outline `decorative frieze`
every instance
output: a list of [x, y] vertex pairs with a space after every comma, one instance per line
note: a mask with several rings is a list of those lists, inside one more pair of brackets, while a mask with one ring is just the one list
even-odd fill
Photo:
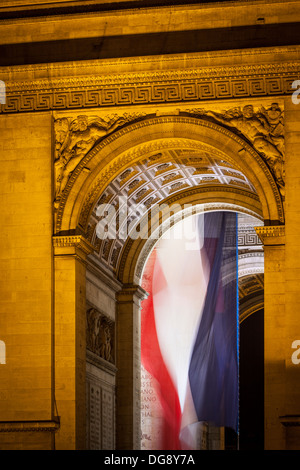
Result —
[[111, 450], [115, 448], [115, 380], [113, 376], [109, 381], [105, 370], [88, 367], [86, 375], [86, 448], [89, 450]]
[[[220, 99], [229, 99], [278, 96], [292, 93], [291, 83], [299, 78], [300, 66], [298, 62], [284, 62], [280, 63], [218, 67], [197, 67], [190, 69], [185, 69], [181, 63], [182, 57], [177, 57], [178, 70], [150, 72], [96, 75], [73, 77], [13, 82], [7, 82], [7, 102], [0, 107], [0, 113], [8, 113], [74, 109], [139, 105], [196, 101], [206, 101]], [[98, 71], [96, 62], [94, 68]]]

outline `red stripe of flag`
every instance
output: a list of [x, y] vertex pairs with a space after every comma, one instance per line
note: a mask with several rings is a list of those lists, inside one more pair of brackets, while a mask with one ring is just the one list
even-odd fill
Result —
[[181, 412], [178, 394], [163, 359], [159, 345], [156, 329], [153, 304], [153, 299], [152, 284], [154, 268], [158, 271], [159, 287], [162, 288], [166, 282], [163, 274], [160, 268], [156, 254], [156, 250], [153, 250], [148, 261], [144, 272], [142, 286], [149, 294], [148, 298], [142, 301], [141, 328], [141, 359], [144, 367], [157, 381], [159, 385], [157, 392], [160, 399], [164, 414], [163, 419], [164, 419], [163, 440], [161, 444], [161, 449], [166, 450], [181, 450], [179, 436], [181, 421]]

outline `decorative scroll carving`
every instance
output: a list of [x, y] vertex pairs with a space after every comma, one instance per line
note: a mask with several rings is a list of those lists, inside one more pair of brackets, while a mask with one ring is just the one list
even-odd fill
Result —
[[112, 132], [124, 124], [140, 117], [140, 114], [132, 114], [134, 115], [125, 114], [122, 116], [114, 115], [103, 120], [100, 116], [91, 116], [81, 115], [74, 119], [63, 117], [55, 120], [54, 124], [55, 138], [55, 207], [57, 207], [62, 193], [71, 174], [81, 160], [93, 147], [101, 138]]
[[87, 349], [96, 354], [107, 361], [114, 363], [114, 322], [94, 308], [87, 309]]
[[247, 105], [242, 108], [238, 107], [231, 108], [223, 113], [218, 113], [213, 111], [198, 109], [191, 110], [188, 112], [201, 116], [205, 115], [211, 117], [216, 121], [224, 125], [235, 128], [247, 138], [251, 142], [253, 146], [263, 157], [272, 172], [280, 191], [281, 195], [284, 196], [284, 137], [283, 112], [280, 108], [277, 103], [273, 103], [269, 108], [260, 107], [256, 112], [252, 105]]

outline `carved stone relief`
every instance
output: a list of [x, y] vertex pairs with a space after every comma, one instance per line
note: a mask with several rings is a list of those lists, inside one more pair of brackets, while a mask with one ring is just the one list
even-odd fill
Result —
[[[176, 120], [184, 125], [193, 116], [193, 122], [203, 126], [219, 128], [218, 124], [223, 126], [222, 133], [235, 134], [234, 138], [242, 145], [244, 139], [245, 145], [253, 147], [254, 158], [258, 161], [265, 162], [266, 166], [262, 168], [273, 188], [279, 213], [279, 220], [284, 220], [282, 203], [284, 198], [284, 151], [283, 112], [274, 102], [273, 106], [256, 108], [251, 105], [241, 108], [232, 108], [226, 111], [217, 112], [203, 109], [178, 110]], [[55, 201], [56, 230], [60, 231], [64, 207], [70, 190], [76, 179], [91, 159], [108, 143], [102, 138], [109, 134], [109, 144], [119, 136], [128, 134], [129, 139], [131, 130], [154, 124], [158, 121], [163, 123], [172, 121], [174, 117], [170, 116], [146, 120], [151, 116], [143, 113], [131, 115], [124, 114], [122, 118], [118, 117], [103, 119], [99, 117], [88, 117], [72, 119], [63, 117], [56, 120], [56, 163], [57, 167], [56, 192], [57, 197]], [[135, 193], [137, 187], [142, 199], [146, 199], [152, 196], [150, 188], [147, 193], [146, 187], [139, 187], [145, 183], [133, 169], [130, 173], [126, 172], [132, 160], [136, 160], [139, 154], [142, 158], [151, 150], [154, 156], [160, 160], [162, 154], [160, 147], [180, 146], [199, 149], [203, 144], [185, 139], [168, 139], [158, 142], [147, 142], [137, 148], [133, 147], [106, 167], [90, 189], [82, 207], [79, 222], [79, 226], [83, 228], [87, 226], [88, 219], [95, 195], [99, 193], [99, 187], [105, 186], [105, 181], [120, 170], [120, 174], [124, 175], [124, 179], [120, 178], [120, 188], [124, 186], [131, 180], [136, 179], [136, 186], [130, 189]], [[213, 184], [212, 175], [201, 176], [201, 183]], [[229, 177], [225, 180], [231, 186], [237, 184], [236, 171], [231, 181]], [[176, 185], [179, 181], [174, 182], [172, 188], [174, 192], [182, 189]], [[239, 178], [239, 186], [244, 185], [248, 188], [248, 183]], [[98, 124], [103, 121], [107, 122], [106, 130]], [[222, 159], [226, 167], [227, 156], [222, 154]], [[167, 185], [161, 184], [160, 188], [169, 186], [169, 181]], [[122, 128], [113, 132], [118, 126]], [[123, 125], [128, 122], [129, 126]], [[170, 167], [170, 171], [175, 169]]]
[[[225, 126], [243, 135], [253, 146], [267, 164], [278, 186], [280, 193], [284, 198], [284, 123], [283, 112], [277, 103], [273, 103], [269, 108], [262, 107], [256, 108], [252, 105], [231, 108], [222, 112], [217, 112], [205, 109], [196, 108], [183, 111], [183, 114], [188, 114], [196, 117], [207, 118]], [[62, 193], [72, 173], [76, 167], [88, 153], [103, 137], [114, 132], [118, 128], [127, 123], [147, 117], [146, 113], [136, 113], [120, 116], [116, 114], [103, 118], [85, 115], [74, 118], [62, 117], [54, 121], [55, 139], [55, 200], [54, 207], [58, 207]]]
[[86, 343], [87, 349], [109, 362], [114, 363], [114, 322], [106, 316], [94, 308], [90, 308], [87, 311], [86, 319], [87, 317], [87, 330]]
[[277, 103], [274, 103], [267, 109], [262, 106], [255, 111], [253, 105], [247, 105], [242, 108], [238, 107], [231, 108], [221, 113], [214, 112], [209, 110], [199, 109], [189, 110], [189, 113], [201, 116], [207, 116], [213, 118], [214, 121], [237, 130], [247, 138], [252, 144], [255, 149], [264, 159], [271, 171], [279, 188], [281, 195], [284, 196], [284, 129], [283, 112]]
[[121, 116], [115, 114], [104, 119], [98, 116], [91, 116], [83, 115], [72, 118], [62, 117], [54, 121], [55, 143], [55, 154], [54, 158], [55, 174], [55, 207], [57, 207], [62, 193], [71, 174], [81, 160], [93, 147], [101, 138], [112, 132], [127, 122], [130, 122], [141, 116], [138, 114], [125, 114]]

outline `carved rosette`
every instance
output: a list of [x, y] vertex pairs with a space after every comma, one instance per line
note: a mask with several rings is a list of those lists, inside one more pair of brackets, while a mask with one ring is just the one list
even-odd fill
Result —
[[114, 346], [115, 326], [113, 321], [105, 315], [100, 312], [95, 308], [91, 308], [87, 310], [86, 317], [86, 346], [88, 350], [92, 352], [98, 356], [111, 363], [115, 363], [114, 352]]

